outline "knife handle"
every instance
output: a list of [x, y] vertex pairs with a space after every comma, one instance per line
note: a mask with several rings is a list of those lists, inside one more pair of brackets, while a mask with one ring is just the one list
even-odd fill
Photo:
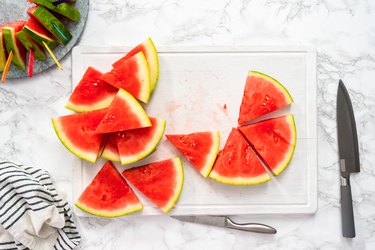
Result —
[[235, 229], [245, 231], [260, 233], [271, 234], [276, 234], [277, 232], [278, 231], [274, 228], [270, 226], [264, 224], [256, 223], [251, 223], [239, 224], [234, 222], [228, 218], [226, 216], [226, 224], [227, 228]]
[[355, 229], [353, 211], [352, 197], [351, 193], [351, 189], [350, 185], [341, 185], [340, 191], [341, 195], [341, 206], [342, 226], [342, 232], [343, 236], [349, 238], [353, 238], [356, 236]]

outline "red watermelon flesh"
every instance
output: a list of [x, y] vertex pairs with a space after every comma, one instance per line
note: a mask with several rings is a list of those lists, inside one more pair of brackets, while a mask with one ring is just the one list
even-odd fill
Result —
[[120, 89], [116, 95], [110, 106], [108, 107], [108, 111], [96, 129], [96, 133], [109, 133], [127, 130], [151, 126], [151, 122], [143, 108], [139, 103], [134, 97], [124, 90]]
[[23, 29], [23, 31], [29, 35], [32, 39], [40, 45], [43, 46], [43, 41], [47, 44], [50, 49], [54, 49], [57, 45], [58, 47], [58, 42], [51, 36], [49, 32], [38, 23], [38, 21], [31, 17], [30, 17], [26, 23]]
[[26, 50], [22, 44], [16, 36], [16, 33], [23, 29], [24, 24], [25, 26], [25, 21], [16, 21], [16, 22], [4, 24], [2, 28], [2, 32], [5, 45], [8, 55], [12, 50], [13, 52], [13, 56], [12, 63], [19, 69], [25, 71], [26, 69]]
[[159, 143], [164, 133], [166, 121], [158, 118], [150, 117], [151, 125], [150, 127], [135, 129], [116, 133], [116, 138], [120, 159], [122, 164], [127, 164], [132, 163], [144, 158], [149, 155], [154, 151], [156, 147]]
[[220, 144], [220, 136], [219, 131], [210, 131], [208, 132], [198, 132], [187, 134], [172, 134], [166, 135], [167, 139], [183, 154], [186, 158], [204, 177], [208, 176], [214, 163], [217, 156]]
[[115, 66], [111, 71], [104, 74], [101, 79], [112, 85], [117, 88], [121, 88], [127, 91], [131, 94], [137, 99], [145, 103], [147, 103], [149, 99], [151, 91], [150, 86], [149, 70], [146, 59], [143, 53], [140, 52], [127, 59], [122, 61]]
[[292, 115], [288, 115], [281, 117], [275, 118], [252, 124], [241, 127], [239, 127], [240, 132], [243, 134], [262, 160], [267, 165], [274, 175], [279, 175], [288, 165], [293, 155], [296, 143], [296, 133], [294, 119]]
[[163, 211], [167, 213], [174, 205], [178, 199], [182, 190], [184, 175], [182, 164], [180, 159], [177, 157], [170, 159], [161, 161], [138, 167], [126, 170], [122, 173], [131, 184], [132, 184], [140, 191], [157, 206]]
[[94, 215], [105, 217], [117, 217], [137, 211], [141, 210], [143, 207], [138, 198], [134, 192], [114, 166], [111, 162], [107, 161], [92, 181], [86, 188], [76, 202], [75, 205], [84, 211]]
[[77, 156], [92, 163], [96, 162], [97, 159], [101, 152], [103, 145], [103, 135], [95, 133], [97, 127], [107, 112], [107, 109], [102, 109], [88, 112], [75, 114], [54, 118], [52, 120], [55, 131], [60, 140], [67, 149]]
[[92, 67], [88, 67], [85, 73], [71, 95], [68, 102], [65, 107], [74, 111], [78, 112], [82, 112], [105, 108], [109, 106], [117, 93], [118, 89], [100, 79], [103, 74], [99, 71]]
[[110, 136], [109, 137], [106, 143], [101, 156], [102, 157], [113, 162], [119, 162], [120, 160], [120, 155], [118, 150], [116, 137], [116, 133], [112, 133], [108, 135]]
[[131, 50], [122, 58], [112, 64], [113, 67], [117, 67], [123, 64], [125, 60], [142, 51], [146, 58], [148, 66], [150, 73], [150, 77], [151, 91], [153, 91], [156, 86], [158, 80], [159, 72], [158, 54], [156, 50], [155, 46], [151, 38], [148, 38], [143, 42], [135, 47]]
[[254, 71], [250, 71], [248, 74], [243, 95], [238, 122], [239, 124], [243, 124], [249, 121], [254, 119], [291, 104], [293, 100], [289, 93], [283, 85], [275, 79], [269, 76], [259, 72]]
[[249, 185], [262, 183], [270, 180], [270, 177], [265, 170], [263, 166], [251, 148], [237, 129], [233, 128], [222, 151], [220, 151], [215, 163], [209, 176], [214, 179], [225, 184], [244, 185]]

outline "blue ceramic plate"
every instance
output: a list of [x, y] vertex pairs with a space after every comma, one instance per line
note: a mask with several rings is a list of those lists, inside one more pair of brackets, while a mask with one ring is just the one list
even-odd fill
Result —
[[[65, 18], [62, 19], [62, 20], [69, 30], [72, 33], [73, 37], [70, 42], [66, 45], [60, 45], [53, 50], [58, 60], [61, 60], [65, 55], [69, 53], [72, 48], [77, 42], [83, 30], [88, 16], [89, 6], [89, 0], [76, 0], [75, 6], [80, 12], [81, 16], [79, 22], [76, 23]], [[35, 5], [29, 3], [25, 0], [0, 0], [0, 25], [5, 23], [14, 21], [19, 20], [27, 20], [29, 17], [26, 10]], [[35, 61], [34, 68], [34, 74], [39, 73], [55, 65], [54, 61], [48, 54], [46, 51], [47, 57], [47, 61]], [[8, 79], [26, 77], [28, 72], [24, 72], [18, 69], [12, 64], [7, 76]]]

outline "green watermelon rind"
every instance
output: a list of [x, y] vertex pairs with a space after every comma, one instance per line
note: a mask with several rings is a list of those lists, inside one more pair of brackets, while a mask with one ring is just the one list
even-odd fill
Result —
[[168, 203], [163, 207], [161, 207], [161, 210], [166, 213], [168, 213], [174, 206], [178, 200], [181, 194], [183, 186], [184, 180], [184, 171], [182, 162], [180, 158], [178, 157], [176, 157], [172, 159], [172, 160], [177, 171], [177, 175], [178, 175], [176, 179], [178, 182], [174, 191], [174, 194]]
[[211, 134], [213, 142], [210, 152], [207, 155], [205, 166], [200, 170], [200, 173], [206, 178], [208, 177], [211, 171], [217, 157], [219, 151], [220, 145], [220, 133], [219, 131], [215, 131], [211, 133]]
[[145, 56], [143, 52], [140, 52], [134, 55], [134, 56], [138, 66], [138, 69], [142, 69], [137, 74], [139, 79], [145, 78], [144, 81], [148, 83], [146, 84], [142, 84], [142, 89], [140, 93], [140, 96], [136, 99], [138, 99], [146, 104], [147, 104], [150, 98], [151, 91], [150, 72], [148, 64]]
[[16, 36], [26, 49], [26, 50], [30, 51], [32, 49], [34, 52], [35, 59], [42, 61], [46, 60], [46, 56], [42, 47], [29, 37], [23, 30], [20, 31], [16, 33]]
[[139, 211], [143, 209], [143, 205], [140, 202], [131, 206], [127, 206], [126, 208], [112, 211], [108, 210], [109, 211], [102, 210], [98, 210], [90, 208], [84, 204], [79, 202], [80, 201], [76, 201], [75, 204], [75, 206], [88, 213], [93, 215], [108, 218], [114, 218], [123, 216], [129, 214]]
[[277, 176], [281, 174], [289, 165], [293, 157], [295, 150], [296, 146], [297, 136], [296, 127], [294, 117], [293, 115], [288, 115], [288, 121], [292, 128], [293, 128], [292, 139], [292, 143], [289, 144], [292, 145], [291, 150], [285, 156], [285, 160], [280, 163], [279, 166], [274, 169], [269, 168], [271, 171], [273, 175]]
[[75, 22], [78, 22], [80, 18], [80, 13], [77, 8], [76, 8], [72, 5], [67, 3], [63, 3], [56, 5], [55, 5], [49, 0], [30, 0], [34, 3], [41, 5], [54, 12], [58, 13], [67, 18]]
[[247, 178], [241, 177], [227, 177], [217, 174], [215, 170], [212, 170], [210, 174], [209, 173], [209, 177], [221, 183], [226, 184], [242, 186], [255, 185], [267, 182], [267, 181], [271, 180], [271, 177], [265, 172], [264, 174], [254, 177]]
[[49, 37], [47, 37], [31, 29], [26, 25], [25, 25], [22, 30], [23, 31], [27, 34], [36, 42], [40, 45], [43, 46], [43, 41], [46, 43], [51, 50], [57, 47], [58, 46], [58, 42], [57, 41], [53, 39], [53, 40]]
[[66, 108], [75, 112], [79, 112], [78, 113], [96, 110], [99, 109], [106, 108], [110, 105], [114, 98], [114, 96], [108, 96], [108, 97], [97, 102], [93, 104], [87, 105], [79, 104], [75, 104], [69, 100], [65, 106], [65, 108]]
[[14, 28], [10, 27], [3, 27], [2, 30], [4, 38], [5, 44], [8, 54], [12, 51], [13, 51], [13, 56], [12, 63], [19, 69], [23, 71], [26, 71], [26, 58], [21, 58], [21, 53], [19, 49], [16, 44], [17, 43], [16, 36]]
[[274, 84], [277, 88], [283, 92], [285, 98], [287, 99], [288, 103], [293, 103], [294, 101], [290, 93], [289, 92], [279, 81], [272, 77], [266, 74], [256, 71], [249, 71], [248, 75], [254, 75], [268, 80]]
[[156, 118], [157, 122], [156, 121], [157, 128], [156, 132], [154, 134], [153, 138], [149, 140], [149, 142], [146, 148], [142, 151], [135, 155], [125, 157], [120, 155], [120, 161], [122, 165], [133, 163], [145, 158], [153, 153], [160, 142], [162, 138], [165, 131], [166, 125], [166, 120], [160, 119], [161, 118]]
[[85, 152], [80, 149], [72, 144], [69, 139], [63, 132], [62, 126], [60, 125], [59, 118], [52, 118], [52, 122], [54, 130], [55, 130], [56, 134], [63, 145], [73, 154], [82, 159], [92, 163], [95, 163], [98, 157], [98, 155], [94, 153], [91, 153]]
[[151, 84], [150, 88], [151, 92], [154, 90], [157, 84], [159, 76], [159, 68], [158, 53], [154, 44], [151, 38], [148, 38], [145, 43], [145, 47], [149, 49], [147, 50], [150, 52], [152, 52], [149, 57], [146, 57], [150, 72], [150, 82]]
[[1, 73], [4, 69], [6, 62], [7, 58], [6, 60], [5, 45], [3, 42], [3, 37], [2, 30], [0, 27], [0, 71]]

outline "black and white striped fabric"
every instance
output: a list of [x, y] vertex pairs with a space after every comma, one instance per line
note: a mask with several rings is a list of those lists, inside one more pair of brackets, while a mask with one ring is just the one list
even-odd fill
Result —
[[72, 249], [79, 244], [81, 238], [75, 225], [74, 224], [69, 206], [67, 202], [60, 198], [54, 186], [48, 173], [43, 170], [30, 167], [25, 167], [9, 162], [0, 162], [0, 249], [12, 249], [17, 250], [22, 249], [35, 249], [39, 250], [60, 249]]

